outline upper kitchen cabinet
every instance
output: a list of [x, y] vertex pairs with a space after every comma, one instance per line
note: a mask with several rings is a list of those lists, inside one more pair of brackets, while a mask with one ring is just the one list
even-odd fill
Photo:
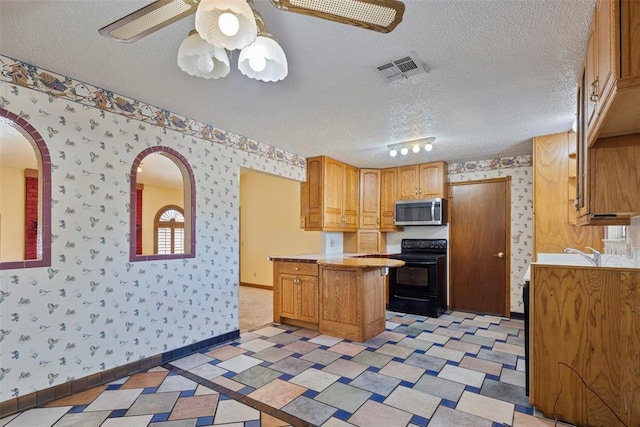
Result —
[[304, 229], [318, 231], [356, 231], [358, 226], [359, 182], [359, 170], [352, 166], [325, 156], [318, 156], [307, 159], [307, 177], [306, 186], [301, 186], [301, 206], [303, 210], [304, 222]]
[[394, 232], [399, 231], [402, 229], [395, 226], [395, 203], [397, 199], [396, 195], [397, 185], [397, 168], [394, 167], [380, 170], [380, 212], [381, 218], [380, 227], [380, 231], [389, 232]]
[[586, 175], [587, 184], [585, 188], [583, 215], [577, 219], [579, 225], [629, 225], [631, 216], [640, 215], [640, 194], [637, 190], [640, 186], [640, 133], [599, 139], [596, 145], [588, 149]]
[[360, 210], [359, 215], [359, 229], [379, 229], [380, 225], [380, 169], [360, 169], [360, 181], [359, 206]]
[[397, 200], [403, 200], [433, 198], [447, 198], [447, 166], [446, 162], [441, 161], [423, 164], [397, 167]]
[[640, 132], [640, 2], [632, 0], [597, 0], [586, 55], [584, 70], [584, 77], [581, 82], [582, 102], [578, 106], [582, 110], [578, 115], [579, 121], [584, 121], [585, 131], [583, 137], [589, 147], [596, 143], [598, 138], [634, 133]]

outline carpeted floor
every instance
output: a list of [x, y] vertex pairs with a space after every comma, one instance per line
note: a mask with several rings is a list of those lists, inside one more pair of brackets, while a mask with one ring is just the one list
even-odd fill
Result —
[[269, 290], [245, 286], [239, 286], [239, 323], [241, 332], [248, 331], [273, 322], [273, 291]]

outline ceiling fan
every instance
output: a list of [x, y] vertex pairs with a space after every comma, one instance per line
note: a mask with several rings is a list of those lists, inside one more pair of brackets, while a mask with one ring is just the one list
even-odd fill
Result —
[[[405, 7], [401, 1], [395, 0], [270, 0], [275, 7], [282, 10], [317, 17], [376, 31], [386, 33], [392, 31], [402, 20]], [[170, 24], [195, 13], [200, 4], [205, 4], [206, 0], [158, 0], [133, 12], [107, 25], [98, 31], [102, 35], [123, 42], [133, 42]], [[219, 3], [229, 3], [223, 0]], [[212, 3], [217, 0], [208, 0]]]
[[[158, 0], [117, 20], [99, 30], [100, 35], [123, 42], [133, 42], [170, 24], [195, 13], [195, 28], [183, 42], [178, 52], [178, 66], [189, 75], [208, 79], [224, 77], [229, 73], [230, 67], [226, 50], [241, 49], [238, 59], [238, 68], [244, 75], [257, 80], [273, 82], [287, 77], [288, 69], [285, 54], [275, 38], [267, 32], [261, 15], [248, 5], [255, 0]], [[405, 7], [401, 1], [395, 0], [269, 0], [278, 9], [330, 20], [384, 33], [390, 32], [401, 22]]]

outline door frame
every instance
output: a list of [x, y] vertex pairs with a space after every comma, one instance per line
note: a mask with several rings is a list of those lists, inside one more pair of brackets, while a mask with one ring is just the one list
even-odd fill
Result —
[[[507, 187], [505, 193], [505, 254], [506, 258], [505, 263], [505, 311], [504, 316], [510, 318], [511, 312], [510, 307], [511, 285], [511, 271], [510, 267], [511, 253], [511, 192], [512, 188], [511, 183], [512, 177], [508, 175], [503, 177], [491, 178], [476, 180], [453, 182], [449, 182], [449, 187], [467, 185], [498, 182], [504, 182]], [[455, 220], [455, 202], [452, 195], [451, 187], [449, 190], [449, 201], [451, 202], [450, 211], [450, 223]], [[452, 301], [451, 286], [449, 286], [448, 296], [451, 303]], [[450, 276], [453, 270], [449, 268]], [[453, 283], [449, 277], [449, 284]]]

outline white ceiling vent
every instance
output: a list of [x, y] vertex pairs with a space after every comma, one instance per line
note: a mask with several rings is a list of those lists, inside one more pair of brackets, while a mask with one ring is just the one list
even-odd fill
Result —
[[415, 56], [408, 55], [406, 56], [389, 62], [376, 67], [380, 75], [382, 75], [386, 81], [390, 82], [404, 78], [405, 79], [417, 75], [425, 73], [428, 71]]

